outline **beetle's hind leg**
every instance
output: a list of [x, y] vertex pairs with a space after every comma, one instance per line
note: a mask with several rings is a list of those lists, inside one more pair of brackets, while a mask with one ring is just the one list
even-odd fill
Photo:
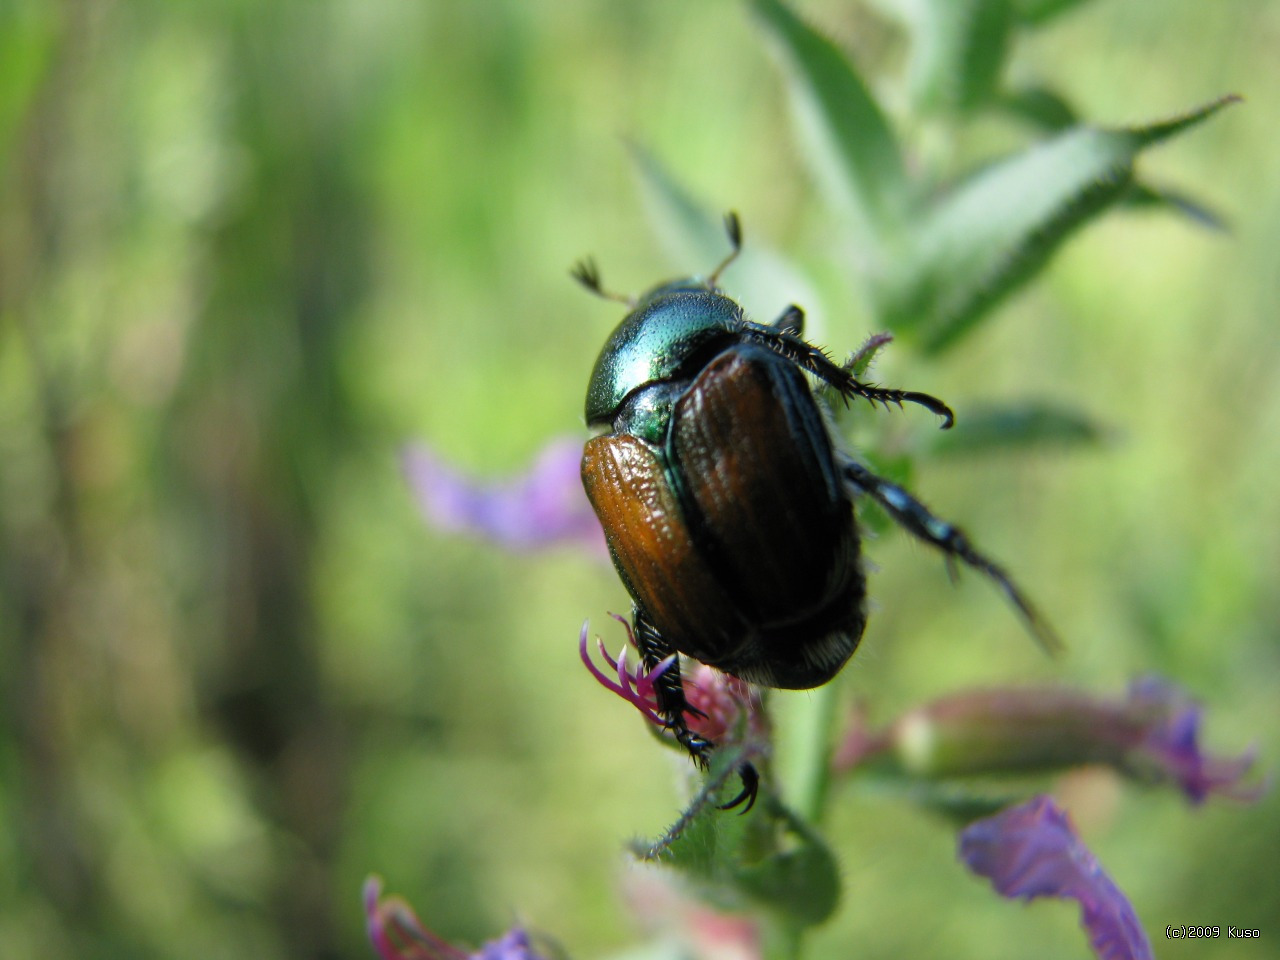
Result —
[[1060, 653], [1063, 645], [1052, 629], [1002, 567], [976, 550], [963, 531], [935, 515], [921, 502], [901, 487], [872, 473], [859, 463], [848, 459], [842, 463], [842, 472], [856, 492], [865, 494], [877, 502], [893, 520], [912, 534], [943, 551], [949, 567], [958, 560], [983, 573], [999, 586], [1017, 610], [1035, 640], [1050, 654]]
[[[656, 690], [659, 711], [665, 720], [667, 728], [700, 768], [707, 769], [716, 744], [690, 729], [686, 715], [705, 716], [688, 702], [684, 690], [680, 667], [680, 660], [677, 654], [670, 667], [657, 679]], [[663, 661], [677, 652], [650, 621], [644, 611], [637, 606], [633, 610], [634, 631], [637, 646], [646, 670], [652, 671]], [[759, 776], [752, 763], [744, 763], [738, 770], [742, 783], [742, 790], [734, 799], [722, 805], [721, 809], [732, 809], [746, 803], [741, 812], [745, 813], [753, 806], [758, 792]]]

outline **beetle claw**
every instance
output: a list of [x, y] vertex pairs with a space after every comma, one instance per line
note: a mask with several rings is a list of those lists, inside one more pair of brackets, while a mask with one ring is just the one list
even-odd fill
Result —
[[716, 808], [722, 810], [731, 810], [745, 803], [738, 815], [746, 814], [754, 805], [758, 794], [759, 784], [759, 775], [754, 766], [748, 762], [737, 769], [743, 785], [742, 789], [732, 800]]

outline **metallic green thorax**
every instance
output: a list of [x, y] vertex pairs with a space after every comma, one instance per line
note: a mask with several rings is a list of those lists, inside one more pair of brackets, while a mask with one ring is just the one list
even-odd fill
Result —
[[670, 283], [654, 289], [623, 320], [606, 343], [592, 372], [587, 394], [585, 412], [587, 423], [593, 425], [610, 422], [628, 396], [646, 385], [671, 379], [686, 361], [712, 343], [742, 330], [743, 315], [740, 307], [728, 297], [693, 280]]

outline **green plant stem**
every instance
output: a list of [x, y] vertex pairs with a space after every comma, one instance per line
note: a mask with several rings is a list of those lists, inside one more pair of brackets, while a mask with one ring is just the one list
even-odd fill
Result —
[[837, 684], [828, 684], [800, 695], [790, 707], [788, 724], [785, 729], [786, 738], [781, 756], [784, 764], [782, 781], [786, 800], [792, 810], [811, 825], [818, 826], [824, 816], [829, 783], [837, 697]]
[[764, 931], [763, 955], [766, 960], [800, 960], [803, 953], [804, 928], [799, 925], [778, 920], [765, 924]]

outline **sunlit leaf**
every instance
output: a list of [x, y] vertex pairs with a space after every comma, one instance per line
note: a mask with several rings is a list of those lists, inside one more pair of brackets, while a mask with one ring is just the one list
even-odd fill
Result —
[[927, 351], [937, 352], [951, 345], [996, 304], [1040, 270], [1060, 244], [1077, 229], [1122, 197], [1133, 182], [1133, 161], [1142, 150], [1198, 124], [1237, 98], [1228, 96], [1175, 119], [1143, 127], [1112, 129], [1076, 127], [981, 171], [939, 199], [923, 216], [911, 255], [877, 293], [886, 325], [917, 338]]
[[[729, 253], [723, 210], [713, 210], [694, 196], [649, 150], [632, 143], [631, 150], [650, 217], [662, 244], [671, 254], [678, 269], [688, 274], [706, 274]], [[811, 320], [820, 316], [819, 297], [809, 281], [767, 245], [753, 230], [748, 211], [739, 209], [745, 243], [740, 255], [720, 281], [757, 321], [770, 321], [790, 303], [803, 304]]]
[[[1067, 100], [1055, 92], [1043, 87], [1027, 87], [1002, 95], [998, 104], [1006, 113], [1023, 121], [1041, 133], [1055, 133], [1070, 127], [1078, 122], [1078, 115]], [[1226, 229], [1227, 225], [1222, 216], [1206, 205], [1178, 191], [1159, 188], [1143, 182], [1135, 182], [1124, 198], [1125, 205], [1133, 208], [1158, 207], [1181, 213], [1203, 226], [1215, 229]]]
[[772, 41], [790, 83], [793, 105], [805, 155], [828, 199], [840, 205], [853, 224], [869, 255], [884, 247], [879, 241], [895, 233], [906, 214], [907, 182], [898, 145], [887, 118], [844, 51], [798, 17], [780, 0], [752, 0], [752, 8]]
[[996, 89], [1008, 49], [1013, 21], [1009, 0], [882, 0], [880, 6], [893, 12], [906, 25], [910, 38], [910, 76], [913, 99], [922, 108], [936, 110], [967, 111], [986, 101]]

